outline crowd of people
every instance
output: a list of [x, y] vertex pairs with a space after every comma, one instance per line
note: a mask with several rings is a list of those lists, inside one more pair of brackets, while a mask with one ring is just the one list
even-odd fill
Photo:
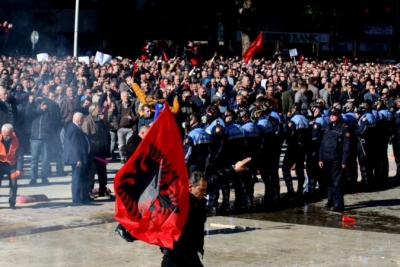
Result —
[[[249, 170], [234, 174], [228, 179], [217, 179], [219, 183], [208, 183], [208, 213], [223, 214], [252, 211], [254, 197], [254, 185], [259, 174], [265, 186], [264, 205], [265, 210], [275, 209], [283, 200], [293, 204], [305, 200], [309, 201], [328, 196], [327, 206], [338, 212], [343, 209], [342, 197], [345, 192], [381, 189], [389, 184], [388, 144], [392, 143], [397, 167], [396, 177], [400, 177], [400, 105], [399, 94], [400, 66], [390, 63], [335, 59], [324, 61], [308, 59], [300, 62], [276, 57], [255, 59], [245, 63], [240, 57], [226, 58], [216, 54], [211, 58], [200, 57], [193, 43], [189, 43], [183, 55], [170, 58], [164, 52], [135, 60], [117, 57], [100, 66], [92, 55], [88, 65], [72, 57], [59, 58], [51, 56], [47, 62], [27, 57], [14, 58], [2, 56], [0, 62], [0, 126], [12, 125], [19, 142], [21, 153], [31, 156], [30, 185], [49, 183], [48, 178], [52, 175], [66, 175], [64, 164], [73, 165], [73, 180], [77, 182], [72, 201], [79, 203], [92, 200], [96, 173], [98, 178], [100, 196], [113, 197], [108, 192], [105, 160], [120, 161], [122, 165], [129, 159], [138, 143], [166, 103], [175, 116], [181, 135], [188, 172], [201, 171], [211, 180], [221, 169], [250, 156]], [[79, 143], [87, 143], [83, 158], [72, 155], [70, 143], [75, 137], [71, 124], [84, 133]], [[280, 199], [279, 169], [282, 150], [284, 154], [282, 172], [288, 193], [285, 200]], [[336, 154], [328, 153], [327, 142], [334, 142]], [[230, 188], [235, 190], [234, 206], [230, 205]], [[291, 172], [296, 171], [298, 186], [294, 188]], [[338, 136], [331, 135], [338, 122], [342, 125], [338, 132]], [[332, 167], [341, 169], [336, 173], [327, 173]], [[361, 174], [361, 184], [356, 183], [359, 169]], [[51, 162], [56, 164], [55, 174], [51, 167]], [[217, 203], [222, 191], [222, 204]], [[321, 157], [329, 154], [333, 158]], [[9, 205], [16, 206], [12, 200]]]

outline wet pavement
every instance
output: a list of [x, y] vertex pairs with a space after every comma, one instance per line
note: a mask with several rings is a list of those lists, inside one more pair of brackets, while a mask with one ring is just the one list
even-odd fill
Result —
[[[349, 194], [345, 196], [345, 210], [341, 213], [330, 212], [324, 209], [325, 200], [310, 204], [303, 204], [293, 208], [288, 207], [274, 212], [261, 212], [259, 201], [255, 206], [255, 212], [231, 216], [209, 217], [206, 224], [205, 239], [205, 254], [203, 260], [204, 266], [370, 266], [400, 266], [400, 188], [395, 186], [385, 191]], [[50, 200], [45, 202], [18, 204], [16, 210], [9, 210], [8, 205], [8, 190], [4, 181], [0, 193], [0, 266], [135, 266], [160, 266], [161, 254], [158, 248], [139, 241], [127, 243], [114, 232], [117, 225], [113, 216], [114, 202], [99, 198], [91, 205], [71, 206], [70, 176], [49, 178], [51, 185], [30, 186], [26, 177], [19, 180], [19, 195], [45, 194]], [[113, 188], [112, 184], [113, 176], [121, 165], [117, 163], [111, 163], [108, 167], [109, 188]], [[256, 183], [255, 194], [257, 200], [263, 193], [263, 183]], [[342, 222], [342, 215], [357, 219], [355, 223]], [[392, 176], [394, 165], [392, 157], [390, 161]], [[281, 181], [281, 191], [285, 193], [285, 186]]]

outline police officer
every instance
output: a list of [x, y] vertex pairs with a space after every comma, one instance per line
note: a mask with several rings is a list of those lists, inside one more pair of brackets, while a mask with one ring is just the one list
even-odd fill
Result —
[[272, 176], [274, 167], [273, 166], [273, 153], [271, 153], [271, 146], [274, 141], [275, 132], [274, 125], [272, 122], [272, 117], [264, 112], [262, 112], [260, 116], [256, 119], [255, 123], [260, 131], [260, 145], [259, 154], [256, 160], [257, 162], [257, 167], [260, 173], [261, 179], [263, 180], [265, 189], [264, 192], [264, 207], [266, 210], [270, 210], [274, 208], [274, 188], [272, 182], [274, 181]]
[[[257, 158], [259, 152], [260, 144], [260, 131], [258, 127], [251, 121], [251, 112], [246, 109], [239, 111], [239, 119], [241, 124], [241, 128], [245, 135], [245, 144], [244, 157]], [[254, 184], [253, 175], [255, 175], [257, 170], [256, 167], [258, 166], [254, 162], [250, 162], [249, 166], [249, 171], [245, 171], [241, 173], [242, 190], [244, 203], [244, 211], [251, 211], [253, 206], [254, 192]]]
[[[223, 155], [224, 150], [225, 134], [225, 124], [220, 112], [218, 106], [211, 104], [206, 109], [206, 122], [204, 126], [204, 130], [211, 138], [210, 148], [210, 152], [205, 172], [207, 177], [214, 174], [218, 169], [225, 165], [225, 159]], [[216, 183], [213, 183], [208, 186], [209, 199], [208, 197], [208, 212], [212, 215], [216, 214], [218, 207], [219, 192], [220, 188], [220, 184]]]
[[372, 102], [369, 100], [364, 100], [360, 105], [356, 113], [356, 118], [358, 119], [358, 123], [355, 129], [355, 133], [357, 137], [358, 141], [358, 159], [360, 167], [362, 180], [361, 178], [362, 186], [366, 189], [371, 189], [374, 179], [374, 156], [376, 152], [376, 148], [375, 146], [377, 133], [376, 135], [377, 130], [376, 125], [376, 118], [372, 112]]
[[378, 158], [379, 163], [380, 175], [379, 173], [380, 180], [379, 182], [382, 187], [387, 186], [389, 175], [388, 145], [390, 137], [392, 134], [392, 129], [393, 115], [386, 105], [386, 100], [381, 98], [377, 101], [376, 105], [376, 109], [380, 116], [381, 120], [381, 126], [379, 129], [380, 137], [378, 141], [378, 146], [379, 152], [378, 150], [379, 160]]
[[190, 115], [189, 120], [185, 127], [189, 132], [185, 135], [184, 140], [184, 144], [185, 160], [188, 170], [189, 174], [196, 170], [204, 172], [206, 168], [206, 162], [209, 155], [210, 148], [211, 142], [211, 136], [206, 133], [201, 124], [201, 117], [199, 113], [194, 113]]
[[309, 144], [307, 148], [306, 171], [307, 171], [308, 181], [306, 190], [307, 200], [312, 201], [316, 200], [316, 184], [318, 181], [319, 189], [325, 194], [326, 190], [324, 186], [323, 173], [319, 165], [319, 151], [323, 133], [326, 129], [328, 125], [325, 120], [322, 116], [322, 108], [320, 104], [311, 104], [311, 110], [313, 115], [309, 123], [310, 136], [310, 140]]
[[356, 113], [354, 111], [354, 106], [353, 102], [347, 102], [343, 107], [343, 111], [342, 116], [343, 122], [346, 123], [351, 134], [350, 137], [350, 151], [347, 168], [344, 170], [346, 179], [344, 183], [346, 183], [345, 188], [346, 192], [353, 193], [357, 191], [358, 169], [357, 157], [358, 153], [358, 141], [355, 134], [353, 134], [355, 129], [358, 125], [358, 121], [356, 117]]
[[328, 200], [325, 207], [338, 212], [344, 210], [344, 200], [341, 185], [342, 187], [343, 170], [347, 168], [350, 145], [350, 133], [346, 124], [344, 124], [341, 115], [341, 110], [337, 108], [332, 108], [330, 111], [330, 120], [331, 122], [323, 135], [320, 148], [319, 159], [319, 165], [323, 170], [327, 191], [327, 196]]
[[213, 104], [208, 106], [206, 110], [206, 122], [204, 126], [204, 131], [211, 136], [211, 146], [209, 160], [207, 168], [211, 173], [214, 169], [218, 169], [218, 165], [220, 166], [224, 164], [223, 151], [225, 136], [225, 124], [220, 112], [218, 106]]
[[[224, 157], [226, 158], [226, 162], [228, 166], [233, 164], [239, 160], [243, 159], [243, 152], [245, 149], [245, 134], [243, 130], [237, 122], [237, 114], [232, 110], [227, 110], [224, 117], [225, 121], [226, 141], [224, 148]], [[229, 183], [231, 182], [233, 186], [235, 194], [234, 209], [236, 212], [240, 212], [243, 201], [242, 189], [240, 181], [240, 176], [234, 172], [229, 179], [224, 180], [221, 184], [222, 198], [222, 204], [219, 209], [219, 214], [224, 215], [230, 211], [229, 202], [230, 192], [230, 188]]]
[[289, 201], [293, 203], [295, 202], [295, 193], [292, 180], [291, 173], [291, 167], [295, 164], [296, 173], [298, 182], [297, 193], [298, 197], [302, 196], [303, 192], [304, 184], [305, 180], [304, 169], [304, 163], [306, 155], [306, 150], [309, 140], [309, 122], [305, 115], [301, 111], [301, 107], [296, 104], [292, 108], [290, 117], [288, 122], [286, 136], [287, 149], [283, 160], [282, 167], [283, 176], [287, 189]]
[[267, 167], [269, 168], [272, 190], [272, 207], [276, 207], [279, 201], [280, 197], [280, 192], [279, 169], [282, 147], [284, 139], [284, 135], [285, 129], [282, 118], [274, 108], [274, 103], [272, 99], [266, 99], [264, 104], [265, 108], [263, 115], [273, 126], [273, 137], [266, 142], [266, 149], [268, 146], [268, 160], [270, 157], [271, 161], [268, 161]]

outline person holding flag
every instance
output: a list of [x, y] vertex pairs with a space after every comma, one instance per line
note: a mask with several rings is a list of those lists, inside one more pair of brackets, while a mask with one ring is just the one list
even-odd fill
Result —
[[115, 218], [120, 224], [116, 230], [127, 242], [137, 239], [160, 247], [163, 254], [162, 266], [203, 266], [196, 252], [203, 252], [204, 234], [204, 223], [206, 219], [204, 195], [206, 194], [207, 184], [212, 184], [218, 179], [222, 179], [235, 171], [242, 171], [248, 169], [244, 166], [251, 160], [248, 158], [238, 162], [234, 165], [223, 168], [210, 179], [206, 181], [204, 173], [194, 172], [189, 180], [184, 159], [184, 155], [178, 128], [173, 115], [166, 102], [165, 107], [147, 133], [132, 156], [118, 172], [115, 177], [114, 186], [116, 198], [115, 207]]
[[204, 255], [204, 224], [207, 218], [206, 209], [207, 200], [205, 196], [207, 192], [208, 185], [219, 184], [221, 180], [228, 180], [230, 176], [237, 172], [247, 171], [248, 167], [245, 166], [252, 158], [245, 158], [245, 159], [237, 162], [233, 165], [220, 169], [216, 172], [206, 178], [205, 174], [203, 172], [197, 171], [192, 172], [189, 179], [189, 187], [190, 199], [189, 211], [187, 219], [181, 235], [178, 241], [174, 243], [173, 249], [165, 248], [160, 248], [163, 255], [161, 267], [203, 267], [198, 254]]

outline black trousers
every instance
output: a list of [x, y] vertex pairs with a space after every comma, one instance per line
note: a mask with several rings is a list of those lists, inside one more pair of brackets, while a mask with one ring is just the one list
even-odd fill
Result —
[[318, 182], [320, 191], [325, 190], [325, 182], [323, 178], [323, 172], [321, 168], [319, 166], [318, 154], [316, 151], [312, 151], [315, 153], [308, 153], [307, 155], [306, 164], [306, 168], [308, 179], [308, 189], [307, 187], [308, 194], [313, 195], [315, 194], [316, 183]]
[[189, 252], [191, 253], [185, 252], [180, 253], [166, 249], [162, 249], [163, 255], [164, 253], [163, 258], [161, 263], [161, 267], [204, 267], [198, 255], [197, 251]]
[[107, 179], [107, 168], [105, 164], [95, 159], [93, 155], [89, 155], [89, 158], [88, 163], [86, 169], [88, 180], [88, 191], [91, 193], [95, 185], [95, 176], [97, 173], [99, 188], [99, 193], [100, 195], [106, 193]]
[[9, 196], [9, 201], [10, 207], [11, 207], [15, 206], [17, 193], [18, 186], [17, 182], [17, 178], [15, 179], [11, 179], [11, 174], [14, 170], [15, 172], [15, 167], [10, 165], [9, 164], [4, 162], [0, 162], [0, 186], [1, 188], [1, 183], [4, 176], [5, 175], [7, 175], [9, 180], [9, 185], [10, 189]]
[[332, 204], [335, 207], [340, 208], [344, 208], [344, 199], [342, 189], [343, 170], [341, 160], [334, 160], [330, 161], [323, 161], [323, 170], [325, 182], [327, 190], [327, 194], [328, 202]]
[[282, 167], [282, 171], [284, 180], [289, 194], [294, 194], [293, 182], [291, 174], [291, 167], [296, 163], [295, 170], [298, 182], [297, 194], [301, 194], [302, 193], [305, 180], [304, 168], [304, 164], [306, 153], [304, 146], [288, 146], [283, 160]]
[[88, 184], [87, 177], [84, 172], [85, 165], [78, 167], [74, 164], [75, 165], [71, 165], [72, 169], [72, 181], [71, 185], [72, 197], [72, 201], [75, 203], [81, 203], [87, 200], [88, 196]]

